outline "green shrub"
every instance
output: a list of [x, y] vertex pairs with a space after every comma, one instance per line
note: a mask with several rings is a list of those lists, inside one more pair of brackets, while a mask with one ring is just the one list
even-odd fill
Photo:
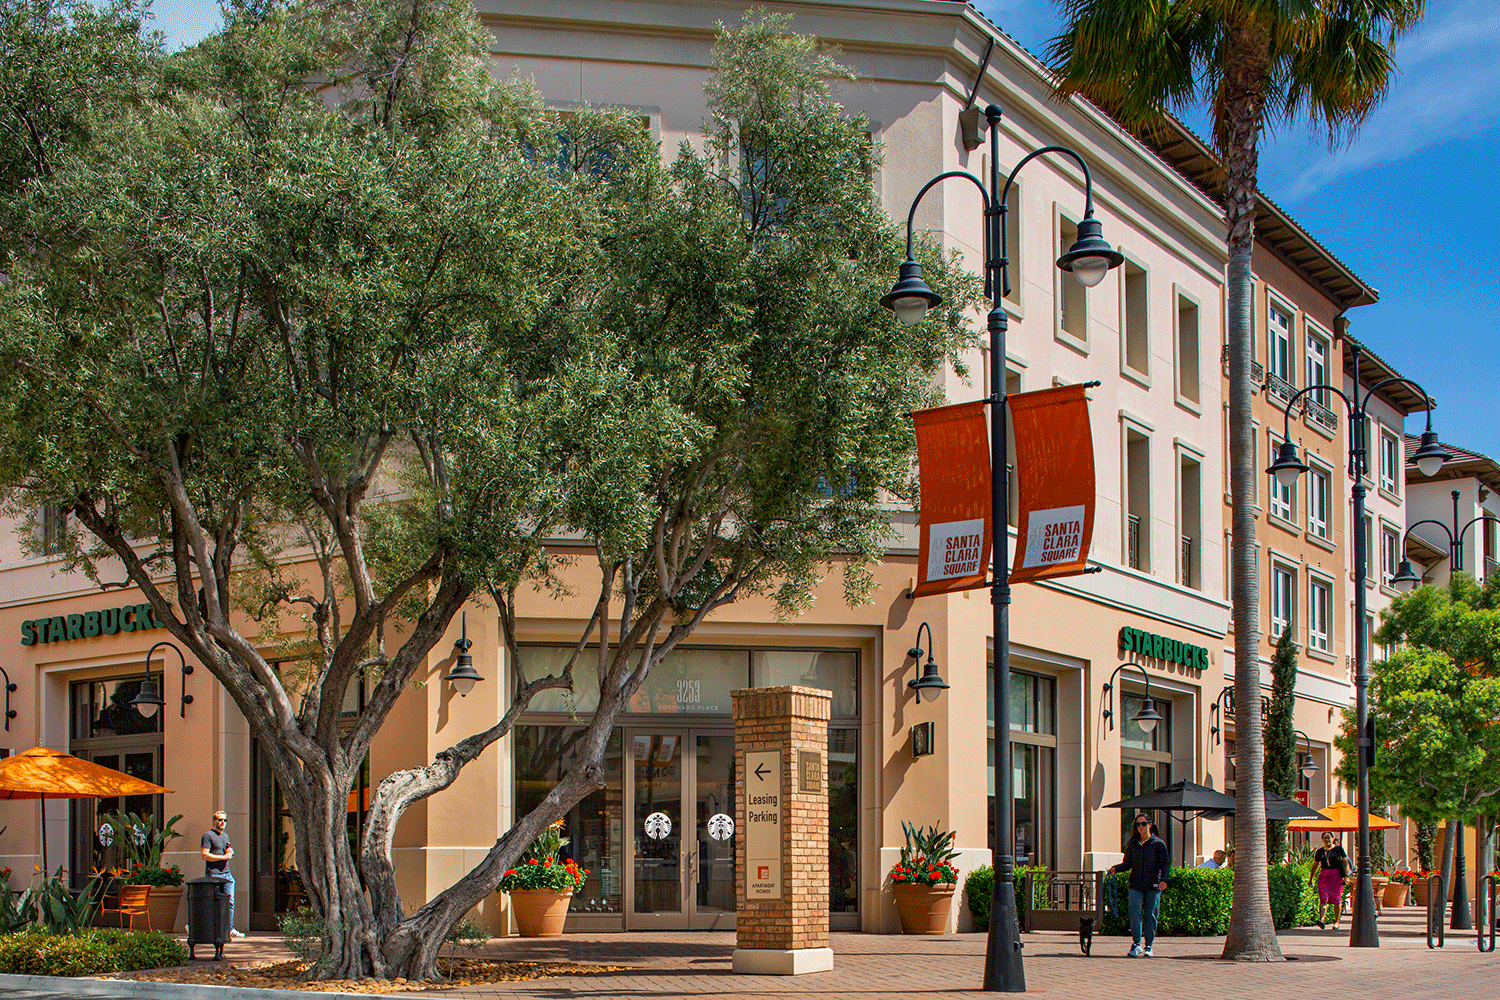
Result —
[[305, 907], [285, 914], [278, 919], [285, 945], [304, 962], [317, 962], [325, 955], [328, 924], [310, 908]]
[[[985, 930], [989, 927], [993, 893], [993, 868], [989, 865], [982, 865], [973, 870], [965, 880], [964, 889], [969, 910], [974, 919], [976, 930]], [[1047, 885], [1050, 877], [1045, 867], [1031, 866], [1021, 866], [1014, 869], [1018, 918], [1024, 927], [1025, 921], [1025, 910], [1028, 904], [1021, 889], [1027, 873], [1035, 873], [1032, 905], [1043, 905], [1046, 898]]]
[[[1168, 890], [1161, 895], [1158, 935], [1218, 936], [1227, 932], [1233, 896], [1233, 869], [1176, 868], [1171, 874]], [[1277, 929], [1313, 923], [1316, 894], [1307, 884], [1310, 869], [1304, 865], [1284, 864], [1269, 867], [1268, 876], [1273, 919]], [[1128, 873], [1105, 876], [1106, 914], [1100, 933], [1120, 935], [1128, 934]]]
[[37, 927], [0, 936], [0, 973], [64, 976], [71, 977], [182, 965], [188, 960], [187, 950], [176, 939], [162, 932], [137, 932], [96, 928], [69, 935], [54, 935]]

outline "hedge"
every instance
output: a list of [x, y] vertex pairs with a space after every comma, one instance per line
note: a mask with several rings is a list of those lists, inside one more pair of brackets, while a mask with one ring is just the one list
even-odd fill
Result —
[[[982, 865], [975, 868], [965, 879], [964, 886], [968, 909], [973, 917], [976, 930], [986, 931], [989, 927], [993, 893], [993, 868], [989, 865]], [[1031, 866], [1021, 866], [1014, 869], [1014, 883], [1018, 889], [1023, 885], [1027, 873], [1035, 873], [1036, 877], [1033, 882], [1033, 903], [1039, 905], [1045, 902], [1047, 884], [1049, 876], [1046, 868]], [[1018, 917], [1023, 927], [1025, 923], [1024, 913], [1027, 903], [1022, 892], [1018, 891], [1016, 897], [1018, 905]]]
[[[1179, 868], [1172, 870], [1168, 890], [1161, 895], [1158, 935], [1218, 936], [1227, 932], [1232, 902], [1234, 873], [1232, 869]], [[1270, 867], [1268, 875], [1273, 920], [1277, 929], [1314, 923], [1317, 892], [1308, 885], [1310, 869], [1306, 864], [1294, 865], [1283, 864]], [[1123, 935], [1128, 933], [1128, 873], [1105, 876], [1106, 909], [1103, 927], [1098, 929], [1101, 934]]]
[[76, 977], [103, 973], [160, 968], [185, 964], [188, 958], [187, 949], [170, 935], [160, 932], [139, 932], [100, 928], [87, 929], [73, 935], [54, 935], [36, 927], [0, 936], [0, 973], [64, 976]]

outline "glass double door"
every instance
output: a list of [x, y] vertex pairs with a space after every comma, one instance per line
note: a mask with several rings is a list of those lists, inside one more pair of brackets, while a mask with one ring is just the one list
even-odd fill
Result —
[[633, 928], [734, 929], [736, 917], [735, 866], [735, 808], [734, 737], [732, 732], [652, 727], [626, 730], [626, 743], [631, 760], [630, 801], [631, 832], [626, 839], [632, 883], [628, 925]]

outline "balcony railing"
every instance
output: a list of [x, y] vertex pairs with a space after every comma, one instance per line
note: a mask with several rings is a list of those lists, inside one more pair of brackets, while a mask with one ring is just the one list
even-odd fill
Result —
[[[1251, 368], [1251, 377], [1252, 383], [1259, 386], [1264, 383], [1265, 375], [1263, 366], [1256, 362], [1252, 361]], [[1227, 344], [1221, 350], [1221, 361], [1224, 377], [1230, 376], [1229, 361], [1227, 351]]]
[[1306, 420], [1310, 423], [1317, 424], [1330, 431], [1338, 431], [1338, 414], [1334, 411], [1312, 399], [1310, 395], [1304, 398]]
[[1127, 559], [1129, 567], [1135, 569], [1141, 569], [1141, 525], [1140, 518], [1135, 515], [1128, 515], [1127, 536]]
[[1265, 379], [1265, 386], [1269, 399], [1279, 399], [1283, 402], [1290, 402], [1296, 391], [1296, 387], [1280, 377], [1273, 374], [1266, 374]]
[[1193, 577], [1193, 539], [1189, 536], [1182, 536], [1180, 540], [1181, 550], [1181, 582], [1183, 586], [1191, 588], [1194, 586]]
[[1484, 560], [1485, 574], [1485, 579], [1488, 580], [1491, 576], [1500, 575], [1500, 560], [1486, 556]]

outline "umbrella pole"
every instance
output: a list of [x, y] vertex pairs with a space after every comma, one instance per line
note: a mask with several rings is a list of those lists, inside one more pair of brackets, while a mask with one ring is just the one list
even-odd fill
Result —
[[40, 796], [41, 850], [43, 880], [45, 881], [48, 875], [48, 864], [46, 838], [45, 815], [45, 806], [46, 798], [44, 792]]

